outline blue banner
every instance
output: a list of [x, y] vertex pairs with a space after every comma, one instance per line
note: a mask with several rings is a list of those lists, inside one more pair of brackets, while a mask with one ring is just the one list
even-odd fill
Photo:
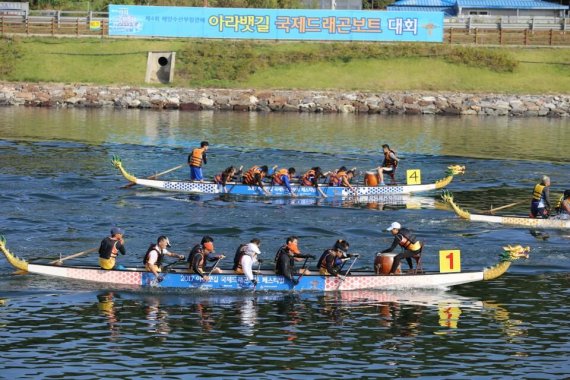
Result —
[[109, 7], [109, 35], [118, 36], [220, 38], [241, 39], [360, 41], [443, 42], [444, 14], [440, 12], [349, 11], [345, 10], [316, 10], [221, 8], [205, 8], [111, 5]]

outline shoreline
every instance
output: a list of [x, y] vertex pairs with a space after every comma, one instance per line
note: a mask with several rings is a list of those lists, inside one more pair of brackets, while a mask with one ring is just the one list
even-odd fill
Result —
[[101, 108], [200, 111], [279, 112], [340, 113], [399, 115], [466, 115], [520, 117], [570, 117], [570, 95], [522, 95], [459, 93], [445, 92], [416, 92], [320, 91], [232, 89], [202, 89], [88, 85], [80, 84], [45, 84], [0, 82], [0, 106], [21, 106], [59, 108]]

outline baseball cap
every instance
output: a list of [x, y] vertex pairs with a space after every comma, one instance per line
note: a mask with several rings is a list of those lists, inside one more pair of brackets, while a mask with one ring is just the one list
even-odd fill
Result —
[[396, 222], [393, 222], [390, 226], [390, 227], [385, 230], [390, 231], [394, 229], [401, 229], [401, 227], [400, 223]]
[[124, 230], [118, 227], [113, 227], [110, 232], [112, 236], [118, 234], [124, 234]]

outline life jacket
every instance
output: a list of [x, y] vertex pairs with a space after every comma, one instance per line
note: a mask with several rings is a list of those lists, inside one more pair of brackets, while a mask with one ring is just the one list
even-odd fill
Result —
[[[99, 256], [102, 258], [110, 259], [111, 258], [116, 258], [118, 255], [119, 251], [117, 247], [119, 240], [115, 239], [111, 237], [107, 237], [101, 244], [100, 248], [99, 249]], [[107, 240], [110, 244], [104, 244]]]
[[396, 152], [390, 149], [389, 150], [389, 151], [384, 153], [384, 157], [383, 166], [386, 167], [391, 167], [396, 168], [397, 166], [397, 161], [392, 158], [391, 155], [391, 154], [395, 154], [393, 155], [396, 156]]
[[542, 199], [542, 195], [544, 188], [547, 186], [540, 184], [536, 184], [533, 190], [533, 194], [532, 199], [534, 201], [540, 201], [541, 197]]
[[283, 168], [274, 173], [272, 179], [273, 183], [279, 185], [283, 185], [284, 183], [282, 176], [286, 175], [287, 177], [289, 174], [288, 169]]
[[206, 148], [196, 148], [192, 151], [191, 156], [189, 162], [191, 166], [197, 167], [201, 167], [202, 166], [203, 156], [205, 149]]
[[300, 184], [303, 186], [312, 186], [313, 184], [313, 180], [315, 179], [316, 175], [316, 174], [315, 170], [311, 169], [310, 168], [300, 179]]
[[318, 263], [317, 264], [317, 269], [321, 270], [322, 269], [327, 269], [326, 261], [327, 256], [328, 256], [335, 253], [335, 251], [331, 249], [326, 249], [328, 250], [325, 250], [319, 259]]
[[202, 254], [202, 258], [199, 264], [198, 265], [199, 268], [204, 268], [205, 260], [206, 260], [206, 256], [204, 253], [205, 250], [201, 244], [197, 244], [191, 250], [187, 261], [192, 265], [194, 258], [197, 254]]
[[234, 263], [232, 269], [233, 270], [242, 269], [241, 264], [241, 260], [245, 253], [245, 248], [248, 244], [241, 244], [238, 248], [235, 253], [234, 259]]
[[143, 264], [145, 265], [148, 263], [150, 256], [151, 251], [155, 251], [158, 253], [158, 257], [156, 262], [155, 265], [159, 267], [161, 266], [164, 255], [161, 249], [157, 248], [156, 244], [153, 243], [152, 242], [147, 250], [143, 260]]
[[265, 176], [265, 174], [261, 169], [261, 168], [257, 166], [254, 166], [248, 170], [243, 176], [243, 183], [249, 185], [257, 185], [255, 177], [256, 174], [259, 174], [262, 180]]
[[399, 245], [405, 249], [406, 250], [413, 251], [411, 252], [417, 251], [421, 248], [421, 244], [412, 233], [408, 230], [404, 228], [402, 228], [397, 234], [401, 236], [400, 237]]
[[331, 174], [329, 180], [329, 185], [332, 186], [342, 186], [343, 184], [343, 178], [347, 178], [347, 172], [345, 171], [339, 171]]

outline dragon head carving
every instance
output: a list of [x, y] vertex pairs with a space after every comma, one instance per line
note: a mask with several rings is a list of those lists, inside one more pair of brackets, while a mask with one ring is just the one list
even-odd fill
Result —
[[504, 247], [503, 248], [504, 252], [500, 256], [500, 261], [512, 261], [524, 258], [525, 259], [529, 258], [530, 246], [524, 247], [517, 245], [513, 246], [509, 245]]
[[455, 175], [464, 174], [466, 169], [465, 170], [465, 166], [457, 165], [450, 165], [452, 166], [448, 166], [446, 173], [448, 175]]

